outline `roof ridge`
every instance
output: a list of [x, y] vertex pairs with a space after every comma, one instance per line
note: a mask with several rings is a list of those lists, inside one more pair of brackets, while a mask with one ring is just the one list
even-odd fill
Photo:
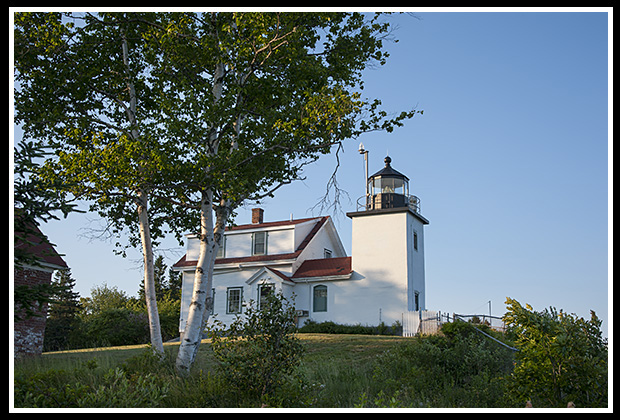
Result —
[[242, 230], [258, 228], [265, 227], [270, 227], [281, 226], [294, 225], [314, 220], [319, 219], [323, 217], [330, 217], [328, 216], [320, 216], [316, 217], [298, 219], [266, 222], [258, 224], [249, 223], [230, 227], [226, 227], [226, 231]]
[[295, 252], [299, 252], [304, 250], [305, 248], [314, 237], [316, 234], [325, 223], [329, 217], [330, 216], [322, 216], [319, 221], [318, 220], [312, 229], [309, 233], [308, 233], [304, 239], [300, 244], [295, 251]]

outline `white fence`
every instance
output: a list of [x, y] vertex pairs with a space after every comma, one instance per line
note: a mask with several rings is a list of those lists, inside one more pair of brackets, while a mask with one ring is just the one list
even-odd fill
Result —
[[489, 326], [492, 330], [503, 332], [505, 331], [505, 326], [501, 317], [479, 314], [481, 315], [465, 315], [442, 313], [439, 311], [423, 310], [425, 311], [411, 311], [403, 313], [402, 317], [403, 333], [403, 337], [412, 337], [421, 334], [432, 334], [437, 333], [443, 323], [459, 320], [475, 324], [483, 324]]
[[419, 334], [434, 334], [439, 330], [441, 323], [441, 312], [439, 311], [423, 310], [425, 311], [411, 311], [403, 313], [403, 337], [412, 337]]

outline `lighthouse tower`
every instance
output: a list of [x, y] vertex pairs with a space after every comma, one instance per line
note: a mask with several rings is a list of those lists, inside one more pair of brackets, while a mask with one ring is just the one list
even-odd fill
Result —
[[[421, 215], [419, 198], [410, 194], [409, 178], [392, 167], [392, 160], [388, 155], [384, 160], [386, 166], [366, 179], [366, 195], [358, 199], [356, 212], [346, 213], [352, 220], [352, 270], [361, 275], [360, 281], [373, 290], [372, 298], [360, 303], [368, 312], [379, 312], [382, 321], [389, 325], [396, 320], [400, 321], [405, 311], [425, 310], [424, 226], [430, 222]], [[361, 148], [359, 153], [367, 153]]]

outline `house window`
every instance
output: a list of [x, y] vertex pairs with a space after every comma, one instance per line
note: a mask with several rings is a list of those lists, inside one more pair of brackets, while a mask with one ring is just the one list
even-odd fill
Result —
[[252, 236], [252, 255], [263, 255], [267, 254], [267, 232], [255, 232]]
[[224, 258], [225, 256], [226, 237], [224, 236], [223, 235], [221, 245], [218, 249], [218, 251], [216, 255], [216, 258]]
[[227, 289], [227, 301], [226, 314], [238, 314], [242, 312], [242, 295], [243, 287], [233, 287]]
[[206, 304], [209, 315], [214, 315], [214, 306], [215, 292], [215, 288], [212, 288], [211, 291], [211, 295], [207, 300]]
[[265, 283], [259, 285], [258, 293], [259, 297], [259, 310], [261, 309], [266, 302], [267, 297], [272, 294], [274, 293], [275, 288], [274, 284], [269, 284]]
[[327, 286], [322, 285], [318, 285], [313, 287], [313, 312], [327, 312]]
[[328, 249], [325, 248], [324, 251], [324, 258], [332, 258], [332, 251]]
[[418, 235], [416, 231], [414, 231], [413, 234], [413, 242], [414, 250], [418, 251]]

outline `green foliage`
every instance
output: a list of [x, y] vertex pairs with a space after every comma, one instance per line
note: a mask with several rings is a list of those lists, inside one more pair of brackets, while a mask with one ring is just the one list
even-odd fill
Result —
[[373, 381], [381, 385], [370, 393], [363, 393], [357, 406], [378, 407], [402, 406], [417, 407], [500, 407], [503, 390], [501, 379], [512, 367], [512, 352], [478, 333], [467, 323], [456, 322], [442, 325], [443, 334], [415, 337], [385, 352], [376, 360], [373, 375]]
[[105, 283], [100, 286], [93, 286], [90, 292], [91, 296], [89, 298], [85, 298], [81, 301], [83, 308], [83, 316], [87, 317], [99, 314], [110, 309], [118, 309], [126, 307], [131, 299], [123, 290], [119, 290], [117, 286], [110, 287]]
[[391, 27], [377, 15], [369, 16], [359, 13], [152, 13], [15, 13], [15, 122], [23, 127], [24, 137], [54, 147], [55, 155], [39, 174], [57, 195], [74, 195], [91, 201], [91, 210], [108, 219], [110, 233], [117, 234], [129, 227], [130, 245], [139, 243], [135, 208], [137, 191], [149, 192], [150, 233], [155, 240], [169, 229], [180, 238], [181, 233], [199, 229], [198, 209], [204, 190], [213, 191], [216, 202], [227, 202], [232, 210], [244, 201], [272, 195], [275, 188], [298, 178], [303, 167], [331, 151], [331, 147], [365, 132], [379, 130], [391, 131], [421, 111], [411, 110], [390, 115], [380, 107], [381, 101], [362, 97], [362, 73], [367, 66], [384, 64], [388, 55], [383, 46]]
[[[69, 383], [69, 391], [78, 389], [91, 392], [114, 381], [114, 375], [109, 373], [120, 369], [127, 380], [129, 394], [138, 377], [150, 379], [146, 391], [165, 391], [166, 396], [153, 402], [154, 407], [259, 407], [266, 404], [270, 407], [496, 407], [502, 404], [503, 382], [496, 380], [506, 366], [491, 363], [489, 368], [480, 368], [481, 364], [464, 358], [465, 352], [454, 349], [468, 340], [478, 349], [472, 352], [478, 357], [494, 357], [493, 350], [476, 341], [475, 337], [485, 338], [477, 333], [464, 338], [461, 333], [453, 337], [427, 336], [415, 339], [381, 336], [306, 334], [297, 336], [306, 348], [300, 364], [291, 375], [268, 395], [260, 397], [259, 392], [244, 391], [231, 385], [229, 378], [218, 367], [218, 360], [208, 344], [201, 346], [194, 369], [188, 377], [176, 377], [173, 361], [179, 346], [167, 346], [163, 361], [149, 350], [137, 349], [111, 349], [94, 353], [82, 352], [48, 355], [36, 360], [25, 360], [15, 363], [15, 404], [20, 407], [33, 406], [35, 398], [40, 398], [39, 406], [58, 406], [62, 397], [67, 407], [76, 406], [75, 397], [69, 395], [64, 398], [62, 388]], [[469, 368], [459, 368], [458, 363], [463, 359]], [[502, 347], [485, 339], [497, 349]], [[511, 357], [500, 351], [499, 357]], [[55, 403], [51, 397], [60, 394]], [[113, 397], [120, 404], [120, 396]], [[507, 360], [508, 369], [513, 364]], [[125, 379], [119, 378], [118, 385]]]
[[371, 326], [358, 324], [354, 325], [338, 324], [331, 321], [326, 321], [318, 323], [312, 320], [307, 320], [302, 327], [297, 330], [301, 333], [314, 333], [337, 334], [354, 334], [377, 335], [398, 335], [402, 334], [402, 325], [397, 320], [391, 327], [382, 322], [377, 326]]
[[132, 344], [141, 344], [149, 341], [148, 320], [145, 313], [136, 313], [126, 308], [110, 308], [102, 311], [96, 316], [92, 317], [89, 321], [86, 327], [88, 336], [93, 340], [106, 343], [111, 346], [127, 345]]
[[[414, 109], [389, 116], [378, 99], [362, 98], [362, 74], [367, 65], [384, 64], [387, 56], [382, 44], [390, 30], [389, 24], [360, 13], [83, 13], [15, 13], [15, 120], [23, 129], [25, 138], [53, 148], [54, 154], [37, 174], [58, 196], [89, 200], [91, 210], [108, 220], [107, 232], [116, 237], [128, 232], [128, 247], [142, 243], [149, 283], [151, 243], [172, 231], [179, 240], [182, 234], [210, 226], [221, 229], [236, 208], [246, 200], [258, 200], [272, 195], [277, 188], [300, 178], [304, 166], [331, 152], [332, 147], [368, 131], [383, 130], [389, 132], [419, 112]], [[119, 241], [117, 251], [124, 255], [123, 245]], [[180, 358], [188, 359], [185, 348]], [[213, 208], [218, 222], [213, 223]], [[179, 365], [189, 366], [189, 359]], [[198, 327], [188, 328], [194, 334]]]
[[[33, 373], [25, 371], [17, 371], [15, 375], [14, 388], [15, 406], [27, 408], [82, 408], [91, 407], [95, 408], [124, 407], [158, 407], [169, 392], [170, 387], [163, 378], [155, 373], [147, 372], [143, 363], [140, 370], [130, 370], [126, 365], [113, 367], [101, 367], [97, 359], [89, 359], [72, 368], [66, 369], [53, 368]], [[128, 360], [145, 360], [147, 356], [138, 355]], [[149, 351], [150, 357], [156, 357]]]
[[288, 387], [301, 360], [303, 348], [294, 334], [296, 330], [294, 308], [281, 294], [271, 293], [261, 303], [260, 308], [251, 303], [246, 307], [244, 316], [238, 316], [226, 331], [222, 326], [212, 327], [210, 334], [214, 354], [219, 363], [219, 372], [231, 386], [241, 392], [271, 401], [277, 400], [288, 392], [281, 392]]
[[13, 169], [14, 179], [13, 183], [14, 215], [13, 222], [14, 244], [22, 243], [21, 247], [14, 247], [14, 259], [15, 265], [39, 265], [40, 263], [32, 254], [29, 247], [22, 245], [34, 245], [39, 242], [44, 243], [49, 243], [48, 238], [37, 229], [40, 221], [59, 220], [56, 212], [61, 211], [65, 217], [71, 212], [77, 211], [74, 204], [67, 202], [62, 195], [57, 194], [49, 184], [36, 177], [36, 173], [39, 171], [41, 159], [45, 159], [50, 154], [47, 149], [31, 141], [21, 141], [13, 150]]
[[95, 373], [98, 367], [96, 363], [85, 363], [83, 367], [77, 368], [72, 371], [50, 369], [30, 376], [16, 376], [14, 383], [15, 406], [25, 408], [72, 408], [147, 407], [157, 407], [166, 396], [170, 387], [152, 374], [138, 375], [129, 375], [119, 367], [102, 372]]
[[[65, 299], [62, 294], [56, 295], [56, 304], [51, 308], [49, 317], [46, 324], [44, 351], [52, 351], [83, 348], [106, 345], [123, 345], [144, 344], [148, 342], [149, 336], [149, 325], [145, 300], [131, 297], [116, 287], [110, 287], [105, 284], [93, 287], [90, 298], [82, 298], [78, 307], [74, 307], [75, 302], [71, 303], [71, 293], [65, 293]], [[158, 301], [158, 307], [163, 341], [167, 341], [178, 336], [178, 323], [180, 308], [180, 300], [171, 298], [172, 290], [165, 285], [161, 291], [162, 296]], [[71, 308], [72, 313], [67, 312]]]
[[57, 271], [52, 281], [52, 285], [57, 286], [58, 290], [52, 297], [52, 301], [48, 308], [48, 318], [46, 322], [43, 351], [51, 351], [69, 348], [75, 348], [79, 339], [76, 333], [79, 329], [80, 320], [78, 314], [81, 308], [79, 301], [79, 293], [72, 291], [76, 280], [72, 278], [70, 269], [61, 271]]
[[514, 299], [507, 298], [507, 312], [504, 319], [518, 349], [514, 371], [507, 379], [509, 403], [521, 408], [529, 399], [534, 407], [566, 407], [569, 402], [573, 402], [577, 407], [606, 407], [608, 403], [608, 355], [607, 342], [602, 338], [601, 321], [592, 310], [591, 319], [587, 320], [562, 311], [558, 312], [552, 307], [536, 313], [530, 305], [523, 306]]

